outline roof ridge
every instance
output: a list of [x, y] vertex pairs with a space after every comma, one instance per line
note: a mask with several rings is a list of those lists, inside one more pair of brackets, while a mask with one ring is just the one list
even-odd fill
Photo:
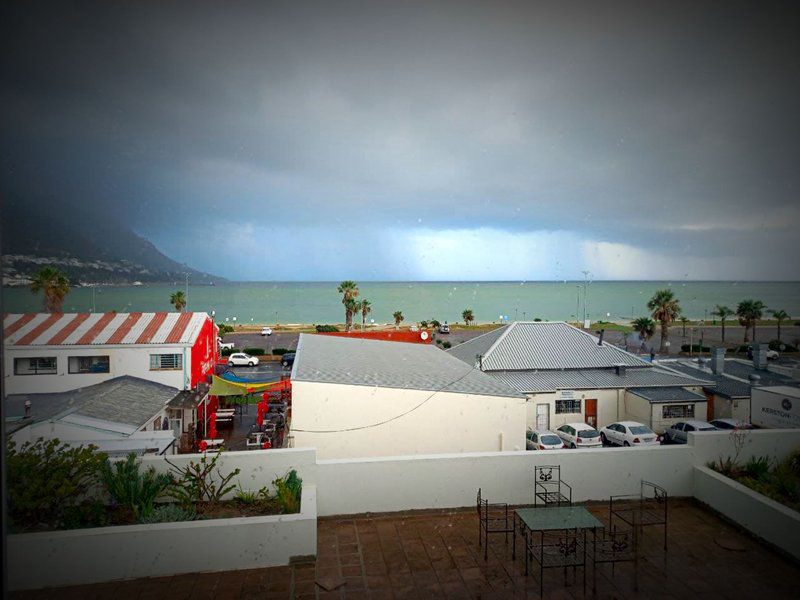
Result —
[[499, 329], [506, 327], [510, 327], [510, 325], [502, 325], [496, 328], [464, 341], [455, 345], [451, 348], [445, 351], [448, 353], [457, 348], [481, 339], [481, 338], [494, 333]]
[[506, 326], [507, 328], [495, 341], [484, 354], [482, 357], [482, 360], [486, 358], [491, 355], [491, 354], [502, 340], [508, 335], [517, 324], [516, 321]]

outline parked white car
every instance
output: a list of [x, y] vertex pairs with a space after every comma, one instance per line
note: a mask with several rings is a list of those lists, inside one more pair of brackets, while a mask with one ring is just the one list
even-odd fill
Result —
[[658, 445], [660, 441], [657, 435], [648, 427], [642, 423], [631, 421], [623, 421], [610, 424], [600, 430], [601, 439], [604, 443], [608, 443], [623, 446], [633, 446]]
[[602, 442], [600, 438], [600, 434], [596, 429], [585, 423], [568, 423], [559, 427], [556, 431], [557, 435], [561, 438], [565, 445], [570, 448], [579, 448], [602, 447]]
[[228, 360], [228, 364], [234, 366], [256, 366], [259, 362], [259, 358], [251, 356], [245, 353], [234, 353], [230, 355]]
[[664, 435], [664, 440], [669, 442], [686, 444], [688, 440], [688, 432], [696, 432], [715, 431], [718, 429], [706, 421], [692, 420], [680, 422], [674, 424], [665, 430]]
[[741, 420], [729, 418], [721, 418], [710, 421], [710, 424], [718, 429], [727, 430], [749, 430], [753, 429], [752, 424]]
[[272, 334], [272, 329], [267, 326], [263, 326], [261, 330], [261, 335], [264, 336], [271, 336]]
[[230, 349], [232, 350], [235, 346], [234, 342], [226, 343], [222, 342], [222, 338], [218, 338], [219, 349], [221, 350]]
[[560, 449], [564, 448], [564, 444], [560, 437], [553, 432], [548, 430], [528, 430], [526, 436], [526, 450], [547, 450]]

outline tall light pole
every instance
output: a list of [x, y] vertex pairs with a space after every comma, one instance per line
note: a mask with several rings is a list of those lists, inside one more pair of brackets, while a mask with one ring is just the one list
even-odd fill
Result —
[[584, 300], [583, 315], [583, 319], [584, 327], [586, 322], [587, 316], [588, 289], [588, 277], [591, 271], [585, 270], [581, 271], [584, 275], [585, 280], [584, 281]]
[[186, 307], [187, 313], [189, 309], [188, 305], [189, 293], [189, 274], [187, 271], [185, 274], [185, 299]]
[[580, 318], [580, 298], [581, 286], [577, 284], [576, 289], [576, 309], [575, 318], [577, 322]]

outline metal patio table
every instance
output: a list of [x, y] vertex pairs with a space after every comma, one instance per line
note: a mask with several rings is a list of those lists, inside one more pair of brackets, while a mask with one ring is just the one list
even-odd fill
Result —
[[[598, 529], [603, 529], [603, 524], [584, 507], [568, 506], [542, 508], [525, 508], [515, 510], [515, 518], [523, 534], [525, 545], [525, 573], [528, 574], [530, 558], [536, 560], [539, 564], [540, 595], [543, 593], [543, 574], [545, 568], [563, 567], [566, 582], [567, 567], [582, 567], [584, 593], [586, 588], [586, 567], [587, 531], [592, 529], [595, 539]], [[545, 532], [563, 532], [563, 536], [553, 543], [549, 540], [545, 545]], [[539, 534], [538, 545], [535, 535]]]

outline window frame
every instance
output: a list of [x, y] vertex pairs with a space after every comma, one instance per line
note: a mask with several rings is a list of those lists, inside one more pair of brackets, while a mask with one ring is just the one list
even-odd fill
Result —
[[[180, 353], [158, 353], [149, 355], [149, 371], [176, 371], [183, 370], [183, 355]], [[164, 366], [164, 357], [174, 357], [174, 366]], [[157, 359], [159, 366], [154, 366]]]
[[[68, 374], [110, 374], [110, 355], [74, 355], [68, 357], [67, 361], [68, 365]], [[90, 369], [88, 370], [73, 370], [72, 365], [73, 358], [78, 360], [79, 364], [81, 359], [105, 359], [105, 361], [93, 360], [91, 366], [105, 362], [107, 370], [103, 371], [94, 371]]]
[[[13, 367], [14, 375], [25, 376], [50, 375], [58, 375], [58, 356], [33, 356], [31, 357], [14, 357]], [[29, 368], [33, 361], [52, 361], [52, 368]], [[20, 371], [18, 367], [18, 362], [24, 360], [28, 361], [29, 367], [28, 371]]]
[[[578, 398], [579, 399], [555, 399], [555, 414], [582, 414], [583, 407], [582, 403], [582, 399]], [[577, 406], [578, 411], [573, 410]], [[570, 410], [562, 410], [565, 408]]]

